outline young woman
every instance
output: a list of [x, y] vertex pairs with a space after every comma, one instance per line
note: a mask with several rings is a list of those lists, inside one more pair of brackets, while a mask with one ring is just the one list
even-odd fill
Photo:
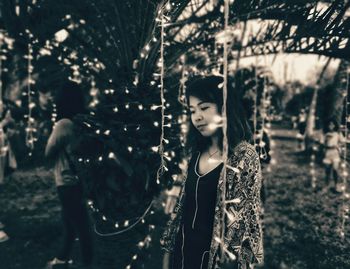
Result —
[[339, 132], [339, 126], [336, 120], [332, 119], [327, 122], [324, 130], [325, 134], [324, 139], [324, 157], [323, 162], [325, 166], [326, 181], [327, 187], [332, 185], [332, 182], [334, 187], [331, 187], [332, 190], [336, 190], [340, 191], [338, 187], [337, 189], [339, 165], [341, 161], [340, 150], [341, 144], [345, 142], [345, 139], [341, 132]]
[[[216, 76], [211, 76], [194, 80], [186, 90], [187, 100], [191, 115], [190, 129], [188, 136], [188, 148], [192, 156], [189, 163], [188, 172], [180, 198], [161, 240], [162, 247], [167, 251], [163, 263], [164, 268], [180, 269], [251, 268], [254, 263], [261, 263], [263, 259], [262, 232], [260, 222], [260, 200], [261, 174], [259, 158], [254, 148], [250, 143], [251, 135], [245, 116], [244, 110], [232, 85], [228, 84], [227, 127], [227, 135], [229, 147], [229, 152], [226, 173], [226, 189], [225, 202], [221, 198], [223, 194], [223, 179], [220, 174], [223, 167], [223, 139], [221, 110], [223, 103], [223, 78]], [[223, 241], [221, 234], [223, 228], [225, 232]], [[222, 226], [222, 218], [224, 212], [224, 227]]]
[[56, 99], [57, 115], [58, 119], [49, 138], [45, 151], [45, 156], [54, 160], [54, 172], [58, 195], [61, 203], [62, 211], [62, 218], [64, 229], [63, 243], [60, 251], [56, 257], [48, 263], [48, 268], [63, 268], [63, 266], [67, 266], [70, 259], [71, 251], [76, 237], [79, 237], [84, 268], [90, 268], [92, 261], [92, 238], [90, 232], [88, 213], [82, 193], [82, 185], [75, 173], [71, 153], [76, 138], [79, 134], [76, 133], [74, 124], [72, 119], [76, 114], [84, 112], [84, 99], [82, 91], [76, 83], [70, 82], [66, 82], [59, 91]]

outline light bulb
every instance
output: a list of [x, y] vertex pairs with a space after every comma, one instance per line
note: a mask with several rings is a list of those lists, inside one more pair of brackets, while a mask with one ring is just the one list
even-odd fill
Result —
[[155, 110], [160, 107], [162, 106], [156, 105], [152, 105], [151, 108], [151, 110]]

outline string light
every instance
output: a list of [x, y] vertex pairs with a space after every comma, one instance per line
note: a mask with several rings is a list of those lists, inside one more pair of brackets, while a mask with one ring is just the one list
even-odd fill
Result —
[[[305, 132], [308, 132], [308, 135], [312, 135], [314, 130], [315, 117], [316, 111], [317, 97], [318, 95], [319, 85], [317, 84], [314, 92], [310, 106], [310, 108], [307, 127], [309, 125], [309, 129]], [[311, 182], [311, 186], [312, 188], [316, 188], [317, 181], [315, 167], [314, 163], [316, 159], [316, 153], [314, 149], [312, 147], [312, 150], [310, 158], [310, 168]]]
[[[130, 225], [130, 220], [125, 220], [121, 222], [114, 222], [114, 226], [115, 228], [124, 227], [124, 229], [117, 231], [109, 233], [103, 233], [98, 231], [97, 228], [96, 223], [94, 226], [95, 233], [102, 237], [108, 237], [118, 235], [130, 230], [135, 227], [138, 223], [142, 222], [151, 210], [152, 206], [153, 206], [154, 200], [152, 200], [149, 205], [140, 217], [135, 218], [136, 220], [131, 224]], [[107, 222], [109, 221], [106, 216], [103, 215], [102, 218], [103, 221]], [[94, 211], [96, 210], [93, 205], [92, 203], [91, 205], [89, 205], [92, 210]]]
[[[160, 143], [158, 148], [160, 157], [160, 166], [157, 171], [157, 175], [156, 182], [158, 184], [160, 184], [160, 177], [163, 175], [164, 171], [167, 171], [166, 163], [164, 159], [164, 146], [163, 142], [165, 142], [164, 135], [165, 112], [164, 84], [165, 66], [164, 51], [165, 47], [164, 42], [165, 33], [164, 31], [165, 25], [164, 5], [159, 12], [161, 18], [160, 19], [161, 24], [160, 27], [161, 28], [160, 35], [161, 40], [160, 41], [160, 58], [157, 65], [160, 67], [160, 85], [158, 85], [160, 89], [161, 109], [161, 128]], [[159, 18], [157, 18], [156, 21], [158, 20], [159, 22]]]
[[[4, 43], [5, 45], [4, 39], [5, 41], [5, 36], [3, 32], [0, 32], [0, 104], [2, 108], [3, 108], [3, 91], [2, 76], [3, 69], [2, 65], [2, 61], [5, 60], [6, 60], [6, 55], [2, 53], [6, 52], [5, 51], [2, 47]], [[5, 146], [1, 147], [0, 152], [1, 152], [2, 156], [4, 156], [8, 149], [8, 147], [4, 145]], [[3, 135], [3, 128], [1, 124], [0, 127], [0, 135]], [[4, 113], [4, 109], [3, 109], [2, 109], [1, 113]], [[2, 116], [1, 114], [0, 116]]]
[[[223, 99], [222, 116], [225, 120], [223, 122], [223, 168], [221, 172], [222, 186], [221, 200], [223, 206], [221, 207], [223, 211], [221, 222], [220, 247], [223, 254], [226, 250], [224, 245], [225, 233], [225, 206], [224, 206], [226, 199], [226, 170], [228, 150], [227, 126], [227, 96], [228, 72], [228, 44], [226, 38], [224, 42], [223, 61]], [[229, 0], [224, 0], [224, 31], [228, 30], [229, 10]], [[220, 258], [223, 259], [223, 256]]]
[[51, 120], [54, 124], [55, 123], [57, 118], [57, 110], [56, 105], [54, 102], [52, 105], [52, 109]]
[[[185, 64], [186, 62], [186, 58], [184, 54], [180, 59], [180, 65], [181, 69], [182, 69], [180, 82], [178, 96], [178, 102], [185, 108], [186, 108], [187, 104], [186, 103], [186, 89], [187, 73]], [[178, 116], [177, 122], [180, 124], [180, 141], [182, 146], [184, 146], [186, 141], [186, 136], [188, 132], [188, 126], [186, 123], [188, 120], [187, 112], [184, 108], [183, 114]]]
[[[268, 138], [269, 144], [269, 152], [267, 152], [266, 147], [266, 143], [264, 143], [263, 147], [264, 149], [262, 153], [264, 154], [265, 153], [266, 155], [266, 159], [269, 155], [270, 159], [269, 164], [267, 168], [267, 172], [271, 172], [272, 168], [272, 166], [276, 164], [277, 162], [273, 155], [273, 151], [272, 149], [274, 146], [274, 142], [272, 138], [271, 124], [272, 110], [271, 102], [272, 94], [272, 90], [270, 85], [271, 84], [267, 85], [267, 89], [266, 100], [263, 101], [265, 104], [266, 117], [263, 120], [263, 128], [265, 131]], [[265, 67], [268, 66], [266, 54], [265, 57]], [[266, 76], [268, 75], [265, 75], [264, 82], [264, 89], [266, 86]]]
[[348, 176], [347, 165], [346, 159], [347, 161], [347, 146], [346, 142], [348, 137], [348, 111], [350, 103], [348, 91], [349, 91], [350, 70], [348, 69], [346, 72], [346, 84], [344, 94], [345, 106], [344, 110], [345, 118], [345, 145], [343, 151], [343, 161], [342, 161], [340, 166], [342, 183], [341, 188], [342, 195], [341, 200], [341, 223], [339, 229], [339, 233], [342, 240], [346, 239], [345, 238], [345, 228], [346, 220], [349, 219], [349, 209], [348, 202], [345, 200], [349, 199], [349, 195], [346, 191], [347, 187], [347, 180]]
[[[32, 63], [33, 55], [32, 57], [33, 50], [32, 46], [29, 42], [28, 45], [28, 53], [26, 57], [27, 59], [27, 89], [28, 111], [27, 119], [26, 136], [26, 144], [30, 151], [29, 153], [30, 157], [34, 148], [34, 143], [37, 139], [33, 136], [36, 131], [34, 118], [32, 116], [32, 111], [35, 106], [35, 104], [32, 97], [33, 93], [31, 86], [31, 85], [35, 83], [35, 82], [32, 78], [33, 67]], [[27, 34], [30, 36], [32, 36], [29, 31], [30, 30], [26, 30]]]
[[98, 95], [98, 89], [96, 87], [96, 83], [93, 77], [92, 76], [91, 82], [90, 95], [92, 98], [91, 103], [90, 101], [89, 107], [93, 108], [95, 107], [99, 104]]
[[[267, 80], [266, 76], [263, 76], [263, 87], [262, 100], [260, 105], [261, 127], [259, 131], [257, 132], [258, 134], [257, 139], [258, 137], [258, 144], [259, 152], [258, 153], [261, 160], [265, 160], [268, 158], [268, 154], [266, 150], [266, 144], [263, 140], [264, 138], [264, 134], [268, 135], [269, 137], [269, 126], [272, 126], [267, 122], [269, 115], [269, 109], [268, 111], [269, 105], [268, 99], [269, 97], [269, 88], [267, 85], [266, 80]], [[257, 121], [255, 118], [255, 126], [257, 125]], [[266, 56], [265, 59], [265, 66], [267, 65], [266, 60]], [[256, 80], [257, 78], [257, 73], [256, 75]], [[258, 65], [255, 67], [258, 68]]]
[[[138, 242], [137, 247], [139, 248], [139, 252], [140, 252], [146, 248], [148, 248], [149, 247], [152, 240], [152, 236], [151, 232], [154, 230], [155, 226], [153, 225], [149, 225], [149, 233], [142, 241]], [[132, 263], [133, 263], [137, 260], [139, 256], [138, 254], [134, 254], [131, 259], [131, 261], [126, 267], [126, 269], [131, 269]]]
[[156, 110], [157, 109], [162, 107], [158, 105], [152, 105], [151, 108], [151, 110]]

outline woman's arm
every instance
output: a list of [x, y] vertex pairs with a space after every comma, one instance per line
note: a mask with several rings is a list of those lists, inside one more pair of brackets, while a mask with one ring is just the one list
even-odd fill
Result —
[[10, 109], [9, 111], [8, 109], [4, 118], [0, 123], [0, 126], [3, 128], [10, 124], [10, 123], [14, 122], [14, 121], [12, 117]]
[[50, 158], [55, 158], [60, 150], [62, 150], [62, 148], [66, 146], [69, 135], [72, 130], [72, 127], [68, 120], [62, 120], [58, 122], [57, 122], [53, 129], [51, 134], [48, 140], [45, 150], [45, 157]]
[[179, 199], [175, 207], [173, 213], [172, 211], [170, 219], [168, 222], [161, 238], [160, 243], [163, 249], [167, 252], [173, 252], [173, 249], [175, 245], [175, 238], [181, 224], [183, 206], [184, 202], [185, 194], [185, 184], [186, 180], [185, 179], [182, 183], [182, 189], [180, 194]]
[[247, 146], [240, 154], [238, 163], [231, 163], [232, 166], [237, 166], [235, 171], [228, 171], [227, 176], [227, 181], [232, 183], [234, 175], [238, 179], [232, 189], [229, 189], [229, 198], [232, 202], [227, 204], [227, 214], [228, 218], [226, 235], [227, 235], [228, 248], [233, 250], [238, 256], [239, 263], [261, 263], [263, 259], [262, 234], [260, 219], [260, 213], [261, 203], [260, 199], [261, 179], [261, 172], [259, 156], [252, 145], [247, 144]]

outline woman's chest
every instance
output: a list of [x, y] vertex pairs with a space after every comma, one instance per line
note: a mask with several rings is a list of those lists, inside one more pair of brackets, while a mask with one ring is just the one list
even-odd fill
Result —
[[199, 175], [205, 175], [212, 171], [219, 166], [222, 162], [221, 160], [216, 159], [206, 158], [203, 156], [204, 157], [199, 157], [195, 166], [195, 169]]

